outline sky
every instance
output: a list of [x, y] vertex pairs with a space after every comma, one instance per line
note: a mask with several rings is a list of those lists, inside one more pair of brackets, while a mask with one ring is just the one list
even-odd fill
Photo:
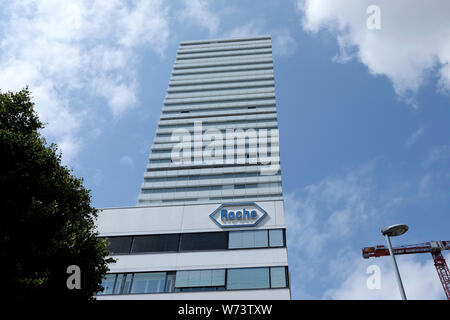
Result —
[[[387, 225], [403, 223], [410, 227], [406, 234], [392, 240], [394, 245], [421, 243], [432, 240], [450, 240], [450, 125], [450, 2], [446, 0], [369, 0], [293, 0], [273, 1], [225, 0], [213, 1], [191, 0], [160, 1], [156, 0], [66, 1], [0, 0], [0, 91], [17, 90], [29, 85], [39, 116], [47, 124], [42, 133], [48, 141], [58, 144], [63, 160], [91, 191], [93, 204], [97, 208], [132, 206], [136, 204], [179, 41], [270, 34], [272, 38], [280, 141], [280, 150], [288, 245], [288, 256], [293, 299], [400, 299], [391, 263], [387, 257], [367, 260], [361, 258], [361, 247], [386, 243], [379, 230]], [[411, 299], [446, 299], [430, 254], [397, 256], [407, 297]], [[375, 288], [367, 283], [379, 276], [379, 284]]]

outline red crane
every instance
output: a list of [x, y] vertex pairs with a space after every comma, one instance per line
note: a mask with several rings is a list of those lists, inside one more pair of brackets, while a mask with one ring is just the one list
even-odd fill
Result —
[[[393, 248], [394, 255], [412, 254], [429, 252], [432, 255], [436, 269], [448, 300], [450, 300], [450, 271], [442, 254], [441, 251], [446, 250], [450, 250], [450, 241], [431, 241], [425, 243], [410, 245], [399, 246]], [[375, 247], [366, 247], [362, 249], [363, 258], [367, 259], [373, 257], [390, 256], [389, 249], [383, 245], [378, 245]]]

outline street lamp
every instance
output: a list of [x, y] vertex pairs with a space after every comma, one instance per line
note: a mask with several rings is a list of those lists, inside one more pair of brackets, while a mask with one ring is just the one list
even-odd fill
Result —
[[390, 237], [394, 236], [398, 236], [404, 234], [408, 229], [408, 225], [397, 224], [385, 228], [381, 230], [381, 232], [386, 238], [388, 245], [390, 256], [392, 257], [392, 261], [393, 263], [398, 285], [400, 290], [401, 295], [403, 300], [407, 300], [405, 292], [403, 286], [398, 268], [395, 257], [392, 247], [390, 239]]

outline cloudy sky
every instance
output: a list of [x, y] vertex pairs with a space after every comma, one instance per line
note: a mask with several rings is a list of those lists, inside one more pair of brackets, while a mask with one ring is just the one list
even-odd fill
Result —
[[[99, 207], [135, 206], [179, 41], [267, 34], [272, 35], [281, 153], [281, 163], [288, 230], [288, 250], [293, 299], [398, 299], [399, 295], [389, 259], [363, 260], [360, 253], [361, 247], [385, 243], [379, 229], [393, 223], [407, 223], [411, 228], [403, 237], [393, 240], [394, 244], [418, 243], [433, 240], [450, 240], [450, 125], [450, 2], [446, 0], [370, 0], [202, 1], [198, 0], [176, 1], [102, 1], [80, 0], [66, 1], [0, 0], [0, 90], [18, 90], [29, 84], [41, 119], [47, 123], [43, 133], [49, 142], [58, 143], [64, 160], [92, 191], [94, 206]], [[429, 254], [399, 257], [398, 261], [407, 296], [413, 299], [445, 299], [444, 294]], [[367, 283], [374, 265], [380, 270], [380, 288], [369, 289]], [[379, 28], [374, 28], [373, 11], [366, 11], [371, 4], [380, 8]]]

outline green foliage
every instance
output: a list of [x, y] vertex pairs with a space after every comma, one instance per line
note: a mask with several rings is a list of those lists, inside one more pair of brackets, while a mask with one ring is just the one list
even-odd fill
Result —
[[[1, 190], [0, 211], [0, 239], [1, 278], [2, 289], [13, 298], [72, 298], [91, 299], [94, 293], [102, 289], [100, 283], [108, 269], [106, 265], [114, 260], [106, 258], [108, 254], [105, 241], [98, 238], [95, 229], [96, 209], [90, 206], [91, 200], [90, 191], [84, 188], [82, 179], [74, 177], [69, 169], [61, 164], [61, 156], [57, 151], [56, 145], [46, 146], [46, 142], [39, 132], [43, 127], [34, 109], [29, 90], [26, 88], [18, 92], [0, 93], [0, 186]], [[66, 285], [66, 281], [69, 276], [66, 272], [68, 265], [78, 265], [81, 270], [81, 290], [69, 290]]]

